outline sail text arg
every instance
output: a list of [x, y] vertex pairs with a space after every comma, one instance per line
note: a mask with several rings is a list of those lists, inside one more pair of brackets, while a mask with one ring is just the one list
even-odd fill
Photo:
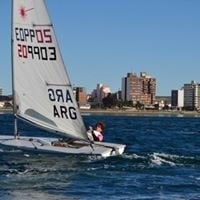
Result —
[[[64, 91], [60, 89], [54, 89], [50, 88], [49, 90], [48, 88], [49, 100], [52, 102], [54, 102], [53, 107], [53, 113], [54, 117], [59, 118], [63, 118], [75, 120], [77, 119], [77, 114], [76, 109], [74, 106], [72, 97], [68, 89]], [[61, 104], [63, 105], [60, 105]], [[69, 105], [71, 106], [68, 106]]]

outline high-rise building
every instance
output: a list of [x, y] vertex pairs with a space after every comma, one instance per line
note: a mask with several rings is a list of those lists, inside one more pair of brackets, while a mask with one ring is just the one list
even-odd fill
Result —
[[200, 84], [195, 82], [196, 81], [190, 81], [192, 82], [188, 84], [184, 84], [184, 108], [188, 110], [194, 110], [199, 108], [200, 106]]
[[141, 72], [139, 77], [134, 73], [128, 73], [127, 76], [122, 78], [122, 100], [133, 101], [133, 104], [135, 104], [138, 102], [139, 102], [145, 105], [150, 105], [154, 104], [155, 100], [156, 92], [156, 79], [151, 77], [152, 76], [147, 75], [147, 73], [143, 72]]
[[182, 89], [180, 90], [172, 90], [171, 93], [171, 105], [172, 107], [177, 109], [182, 110], [182, 109], [184, 106], [184, 90]]

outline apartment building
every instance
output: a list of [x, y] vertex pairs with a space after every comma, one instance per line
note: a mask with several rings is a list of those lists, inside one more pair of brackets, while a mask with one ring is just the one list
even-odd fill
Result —
[[141, 72], [139, 77], [134, 73], [128, 73], [127, 76], [122, 78], [122, 100], [133, 101], [133, 104], [135, 104], [138, 102], [139, 102], [145, 105], [150, 105], [154, 104], [155, 100], [156, 90], [156, 79], [146, 74], [148, 73], [145, 72]]
[[195, 110], [200, 108], [200, 84], [195, 82], [196, 81], [190, 81], [192, 82], [188, 84], [184, 84], [184, 108], [187, 110]]

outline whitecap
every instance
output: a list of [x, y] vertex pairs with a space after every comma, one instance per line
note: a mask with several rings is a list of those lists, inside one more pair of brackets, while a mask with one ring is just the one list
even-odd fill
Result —
[[136, 154], [132, 153], [134, 154], [124, 154], [123, 153], [122, 158], [133, 160], [131, 159], [141, 159], [139, 158], [145, 159], [146, 157]]
[[28, 154], [24, 154], [24, 157], [30, 157], [30, 155]]
[[175, 166], [176, 164], [173, 162], [166, 159], [167, 158], [169, 158], [169, 154], [159, 153], [152, 153], [154, 154], [149, 157], [151, 157], [151, 161], [152, 163], [157, 165], [168, 164], [171, 166]]

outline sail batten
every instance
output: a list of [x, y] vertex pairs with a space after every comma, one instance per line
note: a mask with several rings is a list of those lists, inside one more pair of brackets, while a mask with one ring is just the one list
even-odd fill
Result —
[[52, 83], [47, 83], [46, 81], [46, 85], [51, 86], [58, 86], [69, 87], [73, 86], [70, 84], [66, 84]]
[[15, 107], [14, 109], [17, 115], [31, 122], [37, 126], [52, 130], [54, 132], [71, 137], [87, 140], [85, 127], [73, 93], [71, 85], [58, 45], [52, 23], [47, 12], [44, 0], [13, 0], [13, 25], [12, 33], [13, 63], [13, 91], [15, 102]]
[[33, 24], [34, 27], [41, 26], [52, 27], [54, 25], [50, 24]]

